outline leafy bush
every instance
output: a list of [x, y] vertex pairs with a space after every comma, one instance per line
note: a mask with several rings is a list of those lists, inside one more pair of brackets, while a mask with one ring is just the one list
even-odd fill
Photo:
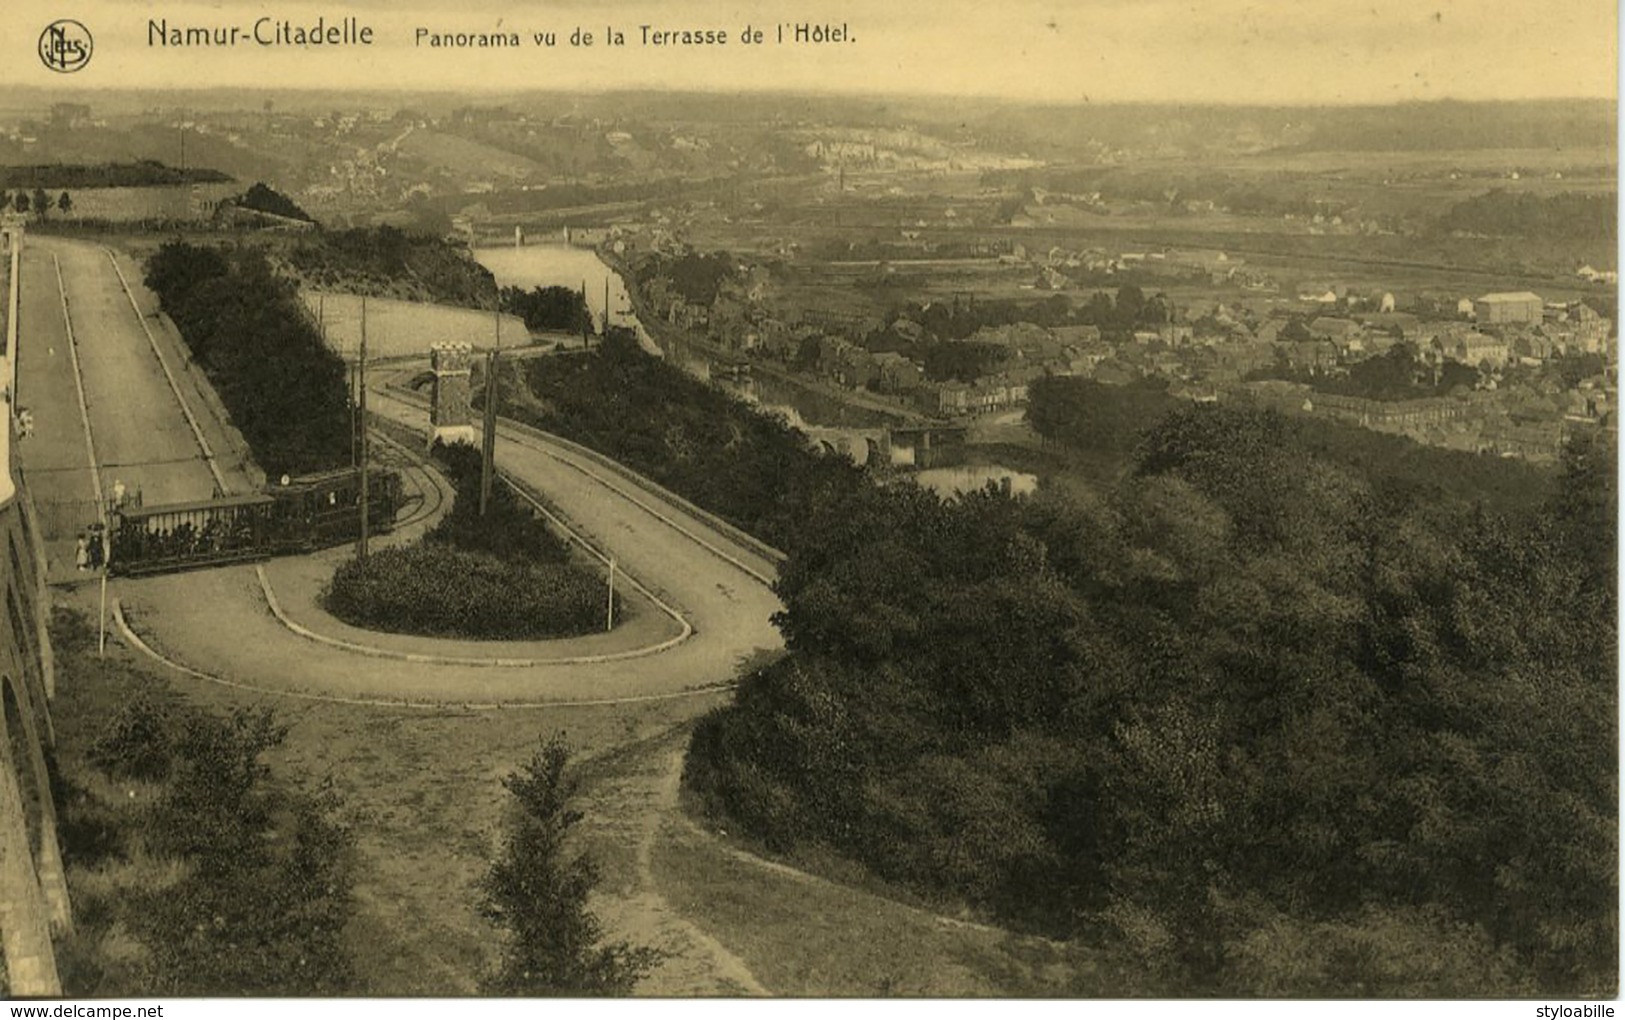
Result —
[[162, 703], [151, 692], [143, 691], [135, 695], [122, 709], [111, 725], [91, 747], [90, 760], [99, 769], [111, 776], [160, 781], [169, 777], [173, 754], [168, 730], [170, 706]]
[[607, 602], [603, 582], [567, 565], [504, 560], [485, 553], [466, 552], [435, 541], [374, 551], [365, 560], [353, 559], [338, 568], [324, 596], [324, 606], [340, 619], [359, 627], [390, 632], [471, 639], [515, 640], [552, 638], [593, 632], [603, 626]]
[[514, 800], [500, 852], [482, 883], [484, 916], [509, 932], [499, 967], [486, 983], [493, 994], [518, 995], [594, 996], [627, 994], [661, 956], [657, 951], [624, 943], [602, 944], [602, 926], [587, 907], [587, 899], [598, 880], [597, 864], [587, 855], [569, 856], [566, 843], [581, 814], [569, 806], [578, 786], [566, 771], [570, 751], [560, 735], [553, 737], [519, 770], [502, 781]]
[[170, 740], [175, 753], [172, 773], [148, 819], [144, 840], [153, 853], [191, 865], [177, 884], [142, 896], [127, 923], [150, 951], [149, 988], [168, 995], [330, 995], [349, 990], [354, 982], [341, 934], [352, 912], [349, 833], [337, 819], [338, 803], [329, 790], [296, 795], [273, 783], [262, 755], [280, 745], [288, 731], [269, 710], [238, 709], [226, 717], [194, 711], [182, 712]]
[[494, 479], [485, 516], [479, 514], [481, 454], [470, 446], [460, 444], [436, 447], [436, 455], [447, 468], [456, 490], [450, 510], [420, 544], [376, 551], [365, 561], [352, 560], [337, 569], [324, 597], [324, 605], [343, 621], [373, 630], [472, 639], [543, 639], [591, 632], [602, 625], [606, 608], [604, 587], [600, 581], [569, 564], [569, 548], [502, 481]]
[[[287, 729], [266, 709], [218, 713], [196, 706], [127, 659], [97, 656], [93, 617], [59, 608], [51, 624], [64, 712], [57, 715], [65, 775], [51, 767], [65, 861], [73, 872], [76, 932], [58, 947], [64, 987], [79, 996], [186, 995], [330, 995], [356, 992], [342, 932], [352, 916], [352, 845], [336, 799], [326, 785], [309, 791], [272, 773], [265, 760], [281, 744]], [[124, 781], [113, 783], [86, 775], [74, 748], [98, 747], [96, 767]], [[132, 765], [153, 779], [130, 783]], [[159, 762], [168, 762], [164, 778], [155, 778]]]

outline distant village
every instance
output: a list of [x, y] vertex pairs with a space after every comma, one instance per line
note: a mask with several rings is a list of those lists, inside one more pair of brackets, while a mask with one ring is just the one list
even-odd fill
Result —
[[[1077, 376], [1108, 385], [1162, 384], [1174, 395], [1195, 401], [1248, 400], [1299, 413], [1329, 417], [1455, 449], [1549, 461], [1575, 429], [1616, 427], [1617, 358], [1610, 302], [1553, 301], [1528, 291], [1462, 293], [1370, 291], [1329, 279], [1308, 283], [1216, 249], [1127, 249], [1045, 246], [988, 234], [1000, 189], [980, 185], [952, 198], [905, 191], [903, 175], [1011, 170], [1032, 163], [917, 133], [805, 123], [786, 127], [786, 150], [755, 169], [799, 162], [824, 171], [794, 230], [769, 219], [761, 200], [688, 197], [635, 202], [607, 226], [600, 212], [551, 227], [567, 245], [592, 248], [623, 264], [645, 257], [683, 258], [706, 230], [722, 224], [755, 241], [711, 299], [697, 302], [659, 277], [641, 283], [639, 311], [736, 358], [766, 359], [927, 417], [955, 419], [1022, 408], [1032, 382], [1046, 376]], [[667, 150], [714, 163], [723, 144], [697, 134], [587, 117], [532, 117], [498, 108], [464, 108], [438, 120], [413, 110], [281, 113], [267, 101], [259, 112], [164, 114], [178, 145], [235, 146], [254, 133], [293, 143], [332, 142], [337, 158], [295, 193], [306, 203], [417, 202], [452, 189], [466, 202], [444, 219], [446, 233], [472, 243], [523, 239], [522, 213], [497, 217], [488, 205], [504, 187], [523, 195], [543, 156], [568, 142], [586, 167]], [[55, 220], [187, 224], [306, 232], [314, 224], [238, 201], [244, 182], [228, 181], [139, 188], [81, 187], [48, 211]], [[956, 262], [981, 277], [969, 286], [971, 309], [989, 290], [1024, 293], [1015, 304], [1067, 308], [1065, 313], [943, 331], [940, 322], [967, 314], [959, 298], [901, 285], [892, 292], [917, 298], [889, 316], [788, 291], [781, 272], [868, 274], [867, 283]], [[106, 128], [85, 103], [57, 103], [46, 120], [0, 126], [0, 139], [31, 151], [40, 134], [71, 136]], [[836, 216], [827, 205], [866, 194], [886, 216], [858, 240], [822, 238], [806, 226]], [[958, 342], [996, 351], [975, 378], [931, 376], [920, 350]], [[1038, 227], [1035, 211], [1102, 207], [1100, 192], [1065, 193], [1032, 186], [1007, 224]], [[1132, 286], [1159, 303], [1158, 315], [1106, 324], [1084, 304]], [[1356, 385], [1362, 363], [1407, 354], [1416, 385], [1373, 394]], [[1619, 274], [1587, 264], [1573, 268], [1573, 292], [1613, 293]], [[1307, 233], [1367, 230], [1332, 213], [1301, 216]], [[488, 157], [496, 141], [529, 153], [494, 165]], [[30, 200], [25, 188], [0, 203], [19, 210]], [[453, 164], [481, 167], [482, 178], [449, 170]], [[1213, 211], [1193, 198], [1186, 212]]]
[[[1238, 286], [1242, 296], [1195, 307], [1166, 304], [1166, 321], [1137, 324], [1131, 329], [1024, 321], [984, 326], [952, 342], [997, 349], [987, 372], [972, 381], [932, 381], [923, 362], [898, 351], [873, 349], [875, 335], [932, 342], [925, 315], [892, 320], [810, 308], [785, 316], [770, 313], [771, 275], [761, 267], [743, 265], [709, 305], [689, 302], [658, 278], [645, 294], [658, 317], [728, 350], [791, 364], [842, 388], [879, 394], [927, 416], [951, 419], [1022, 408], [1032, 382], [1046, 376], [1076, 376], [1112, 386], [1158, 381], [1174, 396], [1200, 402], [1246, 400], [1294, 413], [1322, 416], [1444, 447], [1541, 461], [1556, 459], [1567, 436], [1577, 428], [1616, 428], [1617, 364], [1614, 323], [1584, 302], [1550, 302], [1527, 290], [1456, 296], [1415, 295], [1403, 303], [1392, 292], [1360, 293], [1333, 282], [1282, 299], [1276, 281], [1219, 251], [1047, 252], [1035, 257], [1018, 246], [1003, 258], [1036, 267], [1033, 291], [1062, 290], [1068, 270], [1091, 275], [1152, 267], [1171, 276], [1204, 277]], [[1404, 356], [1417, 393], [1357, 394], [1341, 383], [1368, 359], [1393, 357]]]

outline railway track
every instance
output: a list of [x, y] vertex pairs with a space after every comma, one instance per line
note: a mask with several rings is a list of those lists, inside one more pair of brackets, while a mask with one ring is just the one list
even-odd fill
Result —
[[384, 446], [387, 453], [376, 458], [376, 463], [393, 468], [401, 473], [403, 484], [417, 490], [417, 499], [408, 498], [406, 505], [412, 508], [404, 517], [397, 517], [393, 526], [398, 532], [435, 516], [450, 498], [443, 479], [425, 457], [381, 430], [371, 428], [369, 435]]

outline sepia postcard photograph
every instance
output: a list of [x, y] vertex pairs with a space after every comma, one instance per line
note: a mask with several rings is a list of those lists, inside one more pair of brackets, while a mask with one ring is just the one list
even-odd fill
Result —
[[1201, 1000], [1508, 1001], [1520, 1017], [1608, 1017], [1619, 991], [1618, 346], [1618, 7], [1607, 0], [1034, 0], [859, 3], [854, 0], [11, 0], [0, 19], [0, 588], [0, 988], [9, 999], [143, 1001], [127, 1018], [215, 1014], [260, 1000], [529, 999]]

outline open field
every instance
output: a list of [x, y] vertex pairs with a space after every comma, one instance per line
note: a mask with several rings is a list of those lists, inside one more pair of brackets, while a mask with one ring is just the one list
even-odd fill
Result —
[[401, 155], [421, 162], [431, 170], [448, 172], [461, 179], [482, 177], [512, 180], [526, 180], [543, 175], [546, 169], [526, 157], [473, 140], [444, 132], [419, 130], [410, 132], [401, 138], [396, 148]]
[[1278, 171], [1317, 174], [1346, 172], [1427, 173], [1503, 174], [1511, 170], [1540, 173], [1560, 172], [1573, 177], [1572, 171], [1608, 171], [1610, 176], [1617, 175], [1618, 155], [1614, 148], [1606, 144], [1589, 147], [1518, 149], [1350, 151], [1331, 150], [1303, 152], [1276, 150], [1230, 159], [1220, 158], [1205, 160], [1203, 165], [1218, 170]]
[[[368, 358], [427, 356], [430, 346], [441, 343], [466, 343], [483, 350], [497, 347], [497, 328], [494, 313], [386, 298], [367, 298], [366, 302]], [[354, 360], [359, 353], [362, 299], [356, 295], [303, 290], [302, 297], [311, 314], [322, 322], [329, 344], [348, 360]], [[521, 319], [504, 313], [501, 317], [501, 346], [505, 348], [528, 343], [531, 339]]]
[[1088, 950], [943, 918], [923, 909], [765, 861], [731, 847], [683, 817], [666, 820], [653, 854], [654, 877], [674, 906], [715, 934], [775, 994], [799, 997], [863, 996], [1042, 997], [1130, 994], [1132, 981], [1100, 964]]
[[[70, 211], [65, 213], [53, 206], [46, 219], [70, 221], [91, 220], [119, 223], [148, 220], [206, 221], [212, 216], [216, 203], [245, 191], [245, 185], [235, 182], [145, 187], [118, 187], [69, 189]], [[62, 193], [62, 189], [48, 189], [48, 196], [54, 203]]]

